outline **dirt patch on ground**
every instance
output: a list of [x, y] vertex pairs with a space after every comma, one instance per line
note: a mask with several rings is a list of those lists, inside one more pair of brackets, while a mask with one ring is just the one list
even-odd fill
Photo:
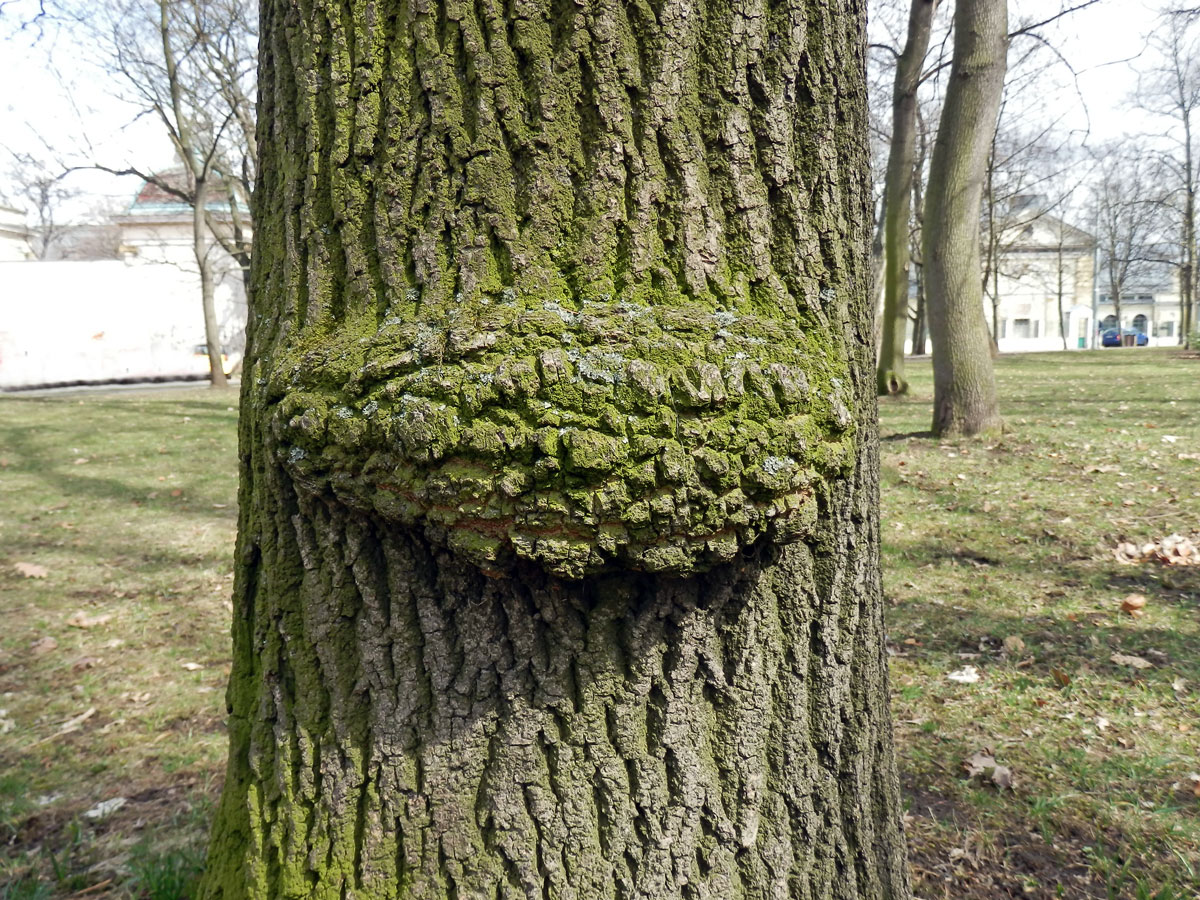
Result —
[[915, 898], [922, 900], [1005, 900], [1009, 898], [1107, 900], [1114, 895], [1090, 865], [1086, 849], [1095, 841], [1080, 829], [1070, 829], [1050, 839], [1028, 828], [1028, 823], [1013, 822], [1001, 830], [986, 830], [969, 807], [910, 784], [903, 785], [908, 807], [905, 823]]

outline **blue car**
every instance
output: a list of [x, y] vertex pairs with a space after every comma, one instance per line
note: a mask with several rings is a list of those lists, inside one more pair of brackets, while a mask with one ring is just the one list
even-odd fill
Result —
[[[1101, 333], [1101, 347], [1118, 347], [1122, 346], [1122, 335], [1119, 329], [1107, 329]], [[1148, 335], [1141, 332], [1128, 332], [1129, 335], [1135, 337], [1135, 346], [1147, 346], [1149, 341]]]

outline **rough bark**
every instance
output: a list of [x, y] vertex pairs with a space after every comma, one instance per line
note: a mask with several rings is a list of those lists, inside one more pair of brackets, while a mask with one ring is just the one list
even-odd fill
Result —
[[905, 47], [897, 62], [893, 94], [892, 132], [887, 165], [885, 195], [885, 294], [880, 357], [877, 372], [877, 390], [880, 395], [895, 395], [907, 392], [908, 384], [904, 376], [904, 349], [909, 316], [909, 251], [917, 121], [917, 94], [938, 0], [912, 0]]
[[236, 571], [229, 765], [201, 894], [209, 898], [846, 898], [908, 898], [889, 719], [877, 551], [877, 479], [861, 3], [853, 0], [755, 8], [673, 0], [660, 6], [550, 3], [333, 4], [268, 0], [262, 6], [260, 157], [251, 313], [241, 412], [242, 493]]
[[933, 343], [934, 392], [933, 431], [937, 434], [977, 434], [1001, 429], [987, 325], [983, 307], [979, 244], [982, 189], [1002, 96], [1008, 40], [1006, 0], [961, 0], [957, 6], [952, 67], [927, 186], [923, 243], [931, 339]]

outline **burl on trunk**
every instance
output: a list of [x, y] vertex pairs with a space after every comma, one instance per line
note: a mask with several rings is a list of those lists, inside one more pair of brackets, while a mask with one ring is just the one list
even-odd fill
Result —
[[260, 150], [251, 326], [240, 413], [242, 482], [230, 706], [231, 753], [203, 889], [212, 898], [537, 898], [907, 898], [889, 715], [877, 551], [877, 494], [861, 0], [594, 2], [324, 2], [265, 0], [262, 7]]

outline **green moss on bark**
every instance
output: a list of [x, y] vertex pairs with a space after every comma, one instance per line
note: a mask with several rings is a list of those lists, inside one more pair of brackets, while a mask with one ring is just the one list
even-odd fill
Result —
[[854, 437], [845, 380], [847, 361], [830, 341], [790, 323], [693, 304], [653, 308], [620, 303], [523, 302], [512, 292], [442, 311], [423, 309], [413, 322], [393, 319], [299, 345], [253, 373], [262, 383], [278, 460], [304, 488], [404, 525], [417, 525], [479, 564], [495, 569], [518, 557], [534, 559], [555, 574], [576, 578], [612, 565], [686, 574], [723, 561], [761, 537], [791, 541], [804, 535], [823, 484], [843, 474], [854, 459]]

